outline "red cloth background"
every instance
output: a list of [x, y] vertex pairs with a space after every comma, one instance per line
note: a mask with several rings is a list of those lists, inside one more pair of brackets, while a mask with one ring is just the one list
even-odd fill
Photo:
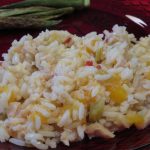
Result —
[[[92, 0], [90, 8], [86, 10], [82, 10], [70, 15], [65, 17], [63, 22], [54, 29], [62, 29], [67, 30], [78, 35], [83, 35], [91, 31], [101, 32], [105, 29], [111, 29], [114, 24], [124, 25], [127, 26], [127, 30], [134, 33], [138, 37], [148, 35], [150, 32], [150, 0]], [[139, 131], [133, 128], [129, 130], [119, 133], [115, 139], [110, 140], [106, 141], [101, 139], [94, 139], [90, 141], [86, 139], [82, 142], [72, 144], [69, 150], [84, 150], [82, 149], [91, 150], [89, 149], [98, 150], [130, 150], [141, 146], [145, 144], [150, 143], [150, 127], [143, 130]], [[42, 30], [12, 30], [6, 31], [0, 30], [0, 50], [1, 54], [7, 50], [10, 46], [12, 41], [15, 39], [19, 39], [23, 35], [28, 33], [34, 36], [38, 34]], [[125, 17], [126, 14], [132, 15], [140, 18], [148, 24], [148, 27], [142, 28], [126, 18]], [[21, 148], [7, 143], [3, 143], [5, 144], [0, 144], [0, 150], [24, 150], [27, 148]], [[9, 3], [18, 1], [20, 0], [0, 0], [0, 5], [8, 4]], [[60, 144], [57, 150], [64, 150], [69, 149], [64, 146]], [[147, 147], [140, 150], [150, 150], [150, 147]], [[41, 29], [44, 30], [46, 29]]]

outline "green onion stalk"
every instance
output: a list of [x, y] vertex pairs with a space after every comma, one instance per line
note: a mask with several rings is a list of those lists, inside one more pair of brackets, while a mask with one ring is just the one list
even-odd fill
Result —
[[88, 7], [90, 4], [90, 0], [25, 0], [23, 1], [7, 5], [0, 7], [0, 29], [4, 29], [23, 28], [48, 28], [55, 25], [60, 23], [63, 20], [59, 17], [65, 16], [64, 15], [72, 13], [75, 9], [80, 8]]
[[90, 0], [25, 0], [23, 1], [11, 4], [10, 4], [2, 7], [5, 8], [17, 8], [22, 7], [37, 6], [43, 6], [58, 7], [73, 7], [77, 8], [88, 7], [90, 4]]

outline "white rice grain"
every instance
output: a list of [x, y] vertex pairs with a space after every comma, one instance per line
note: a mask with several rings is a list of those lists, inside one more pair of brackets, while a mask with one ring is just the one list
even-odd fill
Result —
[[41, 104], [47, 107], [51, 110], [55, 110], [56, 108], [56, 106], [50, 103], [42, 101]]
[[84, 126], [78, 126], [77, 128], [77, 132], [80, 138], [83, 139], [84, 138], [84, 134], [85, 128]]
[[39, 112], [45, 116], [45, 117], [49, 117], [49, 112], [42, 108], [43, 107], [38, 106], [34, 106], [33, 111], [35, 111]]
[[26, 145], [25, 142], [19, 139], [14, 138], [10, 138], [9, 141], [9, 142], [19, 146], [25, 146]]
[[57, 141], [55, 139], [51, 139], [50, 141], [49, 137], [47, 140], [46, 138], [46, 144], [52, 148], [56, 148], [57, 144]]
[[25, 136], [25, 140], [27, 141], [31, 141], [32, 139], [37, 140], [44, 141], [44, 139], [42, 135], [37, 133], [34, 133], [30, 132], [32, 133], [27, 133]]
[[0, 126], [0, 142], [4, 142], [8, 140], [10, 136], [9, 135], [7, 131], [4, 127]]
[[58, 124], [60, 127], [64, 126], [68, 121], [70, 117], [70, 111], [68, 110], [66, 110], [60, 120]]
[[58, 132], [48, 131], [40, 130], [38, 133], [42, 135], [43, 137], [47, 137], [51, 138], [54, 137], [58, 137], [59, 135], [59, 133]]
[[37, 114], [35, 117], [35, 127], [38, 131], [40, 129], [41, 125], [41, 119]]
[[31, 144], [37, 148], [38, 149], [43, 150], [47, 150], [48, 149], [48, 145], [42, 143], [33, 139], [31, 140]]
[[111, 78], [111, 75], [109, 74], [105, 74], [107, 75], [95, 75], [95, 79], [100, 81], [107, 80]]
[[133, 71], [131, 69], [127, 68], [126, 68], [121, 72], [121, 76], [122, 80], [131, 80], [133, 77]]
[[85, 110], [84, 106], [81, 102], [80, 104], [78, 113], [79, 119], [80, 120], [82, 120], [84, 118]]

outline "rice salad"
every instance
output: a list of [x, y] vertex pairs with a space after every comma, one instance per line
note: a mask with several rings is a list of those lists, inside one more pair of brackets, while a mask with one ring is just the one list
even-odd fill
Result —
[[130, 128], [132, 125], [139, 129], [143, 129], [150, 124], [150, 36], [140, 38], [138, 41], [133, 34], [129, 34], [124, 26], [115, 25], [110, 32], [106, 30], [101, 34], [97, 34], [96, 32], [92, 32], [82, 37], [79, 37], [66, 31], [49, 31], [41, 32], [35, 39], [30, 35], [23, 36], [19, 41], [14, 40], [7, 53], [3, 54], [4, 60], [0, 62], [0, 142], [8, 141], [19, 146], [35, 147], [39, 149], [45, 150], [49, 148], [56, 148], [59, 141], [69, 146], [70, 142], [82, 140], [86, 134], [91, 137], [115, 138], [115, 132], [126, 128]]

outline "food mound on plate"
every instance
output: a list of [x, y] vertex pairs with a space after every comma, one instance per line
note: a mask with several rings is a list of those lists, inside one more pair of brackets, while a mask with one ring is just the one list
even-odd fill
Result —
[[48, 147], [55, 148], [60, 141], [69, 146], [70, 142], [82, 140], [85, 134], [91, 137], [115, 138], [115, 132], [126, 128], [130, 128], [132, 125], [139, 129], [143, 129], [150, 124], [150, 37], [143, 37], [138, 40], [133, 35], [128, 33], [125, 27], [120, 27], [116, 24], [110, 32], [106, 30], [101, 34], [97, 34], [96, 32], [92, 32], [82, 37], [70, 34], [66, 31], [48, 31], [42, 32], [35, 38], [29, 35], [23, 37], [18, 41], [15, 40], [7, 53], [3, 54], [4, 61], [1, 61], [0, 72], [0, 140], [2, 142], [8, 141], [21, 146], [33, 146], [39, 149], [48, 149]]

